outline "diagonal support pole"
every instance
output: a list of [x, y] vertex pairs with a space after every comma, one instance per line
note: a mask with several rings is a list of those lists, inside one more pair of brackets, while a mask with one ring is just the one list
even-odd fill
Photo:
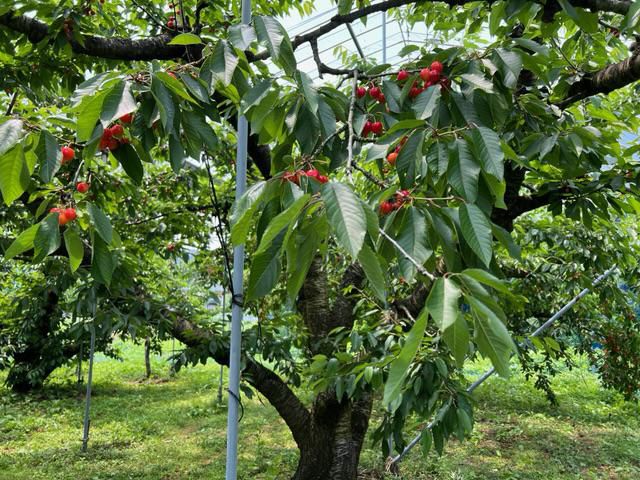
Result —
[[[229, 376], [228, 387], [229, 391], [228, 404], [227, 435], [227, 449], [225, 475], [225, 480], [237, 480], [237, 472], [239, 412], [240, 393], [239, 389], [241, 360], [241, 334], [243, 315], [243, 281], [244, 259], [244, 245], [234, 246], [233, 259], [233, 288]], [[236, 188], [235, 197], [237, 202], [242, 196], [246, 188], [247, 151], [248, 137], [248, 123], [246, 117], [240, 116], [238, 120], [236, 163]], [[251, 0], [242, 0], [241, 13], [242, 24], [248, 25], [251, 20]]]
[[[530, 335], [530, 337], [538, 337], [551, 326], [554, 322], [568, 311], [594, 288], [607, 278], [618, 268], [615, 265], [609, 269], [595, 279], [592, 283], [590, 287], [585, 288]], [[435, 425], [432, 420], [420, 431], [404, 449], [402, 452], [392, 459], [389, 466], [396, 464], [419, 442], [424, 432], [430, 430]], [[467, 388], [466, 392], [471, 393], [495, 373], [495, 368], [491, 367]]]

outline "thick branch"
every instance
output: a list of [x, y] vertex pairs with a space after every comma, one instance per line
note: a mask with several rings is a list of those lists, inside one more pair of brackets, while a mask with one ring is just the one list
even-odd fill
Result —
[[[310, 420], [310, 413], [285, 382], [276, 373], [250, 358], [246, 358], [246, 365], [243, 372], [248, 382], [267, 398], [270, 403], [274, 406], [291, 431], [295, 441], [300, 446], [304, 443], [308, 435], [308, 427]], [[190, 347], [208, 347], [212, 339], [212, 334], [203, 328], [198, 326], [183, 318], [177, 318], [173, 323], [171, 331], [174, 337]], [[212, 356], [216, 362], [222, 365], [229, 365], [229, 353], [227, 349], [218, 348]]]
[[[186, 54], [186, 47], [167, 44], [172, 39], [172, 35], [163, 34], [157, 36], [136, 40], [128, 38], [107, 38], [90, 35], [82, 35], [84, 46], [74, 40], [70, 40], [72, 49], [75, 53], [88, 55], [96, 57], [128, 61], [149, 60], [165, 60], [179, 58]], [[43, 40], [51, 32], [48, 25], [34, 18], [23, 15], [14, 15], [12, 11], [0, 16], [0, 24], [5, 26], [14, 31], [25, 34], [32, 43], [37, 43]], [[202, 47], [198, 45], [197, 49], [201, 51]]]
[[622, 88], [636, 81], [640, 80], [640, 53], [635, 51], [632, 56], [621, 62], [607, 66], [596, 72], [589, 74], [571, 86], [568, 93], [567, 97], [557, 104], [561, 108], [565, 108], [579, 100], [598, 94], [606, 94], [614, 90]]

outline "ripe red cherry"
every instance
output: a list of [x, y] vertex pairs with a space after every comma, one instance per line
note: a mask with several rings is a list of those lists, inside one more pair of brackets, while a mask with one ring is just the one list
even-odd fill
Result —
[[321, 183], [323, 184], [328, 182], [329, 180], [329, 178], [327, 176], [323, 175], [318, 175], [316, 179]]
[[381, 92], [379, 88], [374, 86], [372, 87], [370, 87], [368, 92], [371, 98], [377, 99]]
[[431, 73], [429, 68], [423, 68], [420, 72], [420, 76], [423, 81], [426, 81], [430, 79], [430, 73]]
[[59, 213], [58, 218], [58, 222], [60, 226], [66, 225], [70, 220], [63, 211], [62, 213]]
[[379, 135], [382, 134], [383, 130], [383, 126], [381, 122], [380, 121], [376, 121], [371, 124], [371, 130], [375, 135]]
[[118, 148], [120, 144], [119, 141], [113, 138], [111, 138], [108, 142], [108, 146], [109, 150], [113, 151], [117, 149]]
[[381, 201], [379, 208], [380, 212], [382, 215], [386, 215], [390, 213], [394, 210], [394, 207], [392, 203], [388, 201], [383, 201], [382, 203]]
[[410, 192], [407, 190], [401, 190], [396, 193], [396, 195], [400, 198], [406, 198], [410, 197]]
[[424, 82], [423, 88], [426, 89], [433, 85], [434, 84], [430, 81], [425, 81], [427, 82]]
[[308, 177], [315, 178], [317, 179], [320, 174], [318, 170], [316, 169], [310, 169], [306, 171], [305, 174]]
[[409, 73], [405, 70], [400, 70], [397, 75], [397, 80], [400, 81], [404, 81], [409, 78]]
[[113, 125], [110, 129], [110, 132], [112, 136], [116, 136], [117, 137], [121, 136], [124, 132], [124, 127], [123, 129], [122, 125], [116, 124], [117, 125]]
[[76, 219], [77, 217], [76, 210], [73, 208], [68, 208], [64, 210], [63, 215], [69, 220], [67, 221], [72, 221]]
[[171, 29], [173, 29], [175, 26], [175, 21], [171, 19], [169, 21], [168, 19], [166, 26]]
[[296, 184], [297, 185], [299, 185], [299, 172], [294, 172], [288, 171], [283, 174], [283, 177], [282, 177], [284, 181], [289, 181]]
[[442, 63], [438, 61], [435, 61], [431, 63], [430, 68], [432, 70], [434, 70], [440, 73], [442, 72], [443, 68], [443, 67]]
[[364, 125], [361, 133], [363, 137], [367, 137], [372, 130], [372, 122], [368, 121], [366, 121]]
[[366, 96], [367, 91], [366, 88], [361, 86], [356, 89], [356, 95], [358, 98], [362, 98]]
[[119, 118], [120, 121], [125, 124], [130, 124], [133, 120], [133, 113], [127, 113]]
[[418, 96], [421, 93], [422, 89], [416, 87], [412, 87], [409, 92], [409, 96], [410, 98], [414, 98]]
[[395, 165], [398, 155], [398, 153], [394, 151], [394, 152], [389, 153], [387, 156], [387, 160], [389, 164], [394, 165]]
[[100, 141], [99, 144], [99, 150], [103, 151], [107, 149], [108, 148], [110, 139], [103, 136]]
[[50, 213], [61, 213], [62, 211], [63, 210], [58, 207], [54, 207], [49, 210]]
[[65, 146], [61, 148], [62, 160], [62, 164], [67, 163], [72, 160], [75, 156], [75, 151], [71, 147]]
[[385, 103], [386, 99], [385, 95], [382, 93], [381, 92], [377, 98], [377, 99], [379, 103]]
[[89, 190], [90, 186], [89, 183], [85, 182], [78, 182], [76, 186], [76, 190], [80, 193], [85, 193]]
[[433, 84], [437, 83], [439, 81], [441, 72], [437, 70], [431, 70], [430, 73], [429, 77], [429, 81]]

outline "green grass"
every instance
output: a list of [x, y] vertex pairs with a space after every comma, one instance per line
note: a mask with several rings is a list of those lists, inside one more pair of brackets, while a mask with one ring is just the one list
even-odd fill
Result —
[[[148, 382], [141, 379], [144, 370], [142, 348], [123, 343], [124, 362], [98, 357], [95, 365], [91, 434], [88, 453], [80, 454], [84, 398], [74, 385], [74, 372], [70, 368], [57, 371], [42, 394], [19, 397], [0, 387], [0, 480], [52, 479], [224, 479], [226, 407], [216, 402], [219, 367], [213, 364], [186, 369], [171, 378], [165, 360], [155, 356], [152, 366], [156, 376]], [[385, 476], [387, 480], [456, 479], [640, 479], [640, 408], [635, 404], [623, 401], [619, 395], [600, 388], [595, 377], [583, 367], [562, 372], [554, 382], [560, 405], [552, 408], [542, 395], [518, 374], [508, 381], [494, 377], [477, 390], [476, 428], [471, 438], [463, 443], [451, 442], [442, 458], [432, 455], [424, 459], [417, 448], [401, 465], [401, 477]], [[245, 416], [241, 423], [240, 478], [255, 480], [287, 479], [295, 468], [297, 451], [284, 423], [265, 400], [245, 400]], [[365, 478], [382, 478], [382, 461], [378, 449], [368, 446], [362, 456], [362, 467], [368, 472]], [[480, 363], [474, 366], [478, 374], [487, 364]]]

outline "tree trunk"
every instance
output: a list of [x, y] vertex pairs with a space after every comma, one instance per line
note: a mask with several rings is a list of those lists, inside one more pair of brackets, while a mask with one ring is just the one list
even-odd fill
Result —
[[324, 393], [318, 396], [314, 403], [309, 425], [307, 437], [300, 446], [300, 457], [297, 469], [291, 480], [356, 480], [360, 454], [370, 418], [372, 401], [371, 395], [367, 394], [359, 400], [338, 402], [333, 394]]
[[150, 378], [152, 373], [151, 369], [150, 356], [150, 345], [151, 347], [150, 337], [146, 337], [144, 346], [145, 348], [144, 352], [145, 368], [145, 378], [148, 379]]

